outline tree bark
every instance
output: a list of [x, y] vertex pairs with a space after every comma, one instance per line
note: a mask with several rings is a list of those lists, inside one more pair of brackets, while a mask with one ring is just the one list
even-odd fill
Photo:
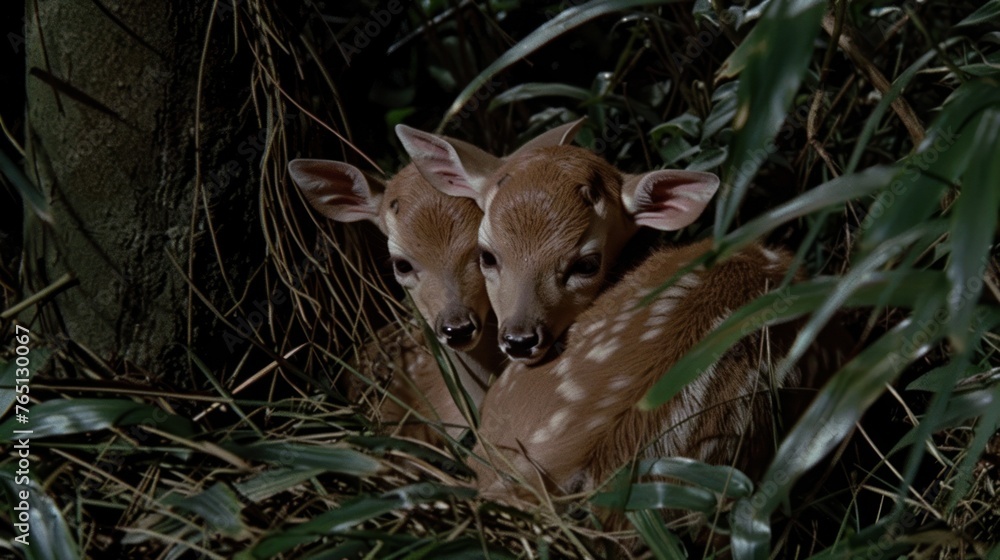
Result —
[[188, 348], [213, 367], [227, 360], [219, 321], [191, 292], [186, 277], [220, 309], [230, 309], [244, 293], [253, 269], [263, 258], [253, 178], [260, 152], [261, 127], [240, 112], [249, 96], [249, 54], [233, 54], [232, 20], [211, 12], [213, 3], [163, 0], [132, 2], [27, 1], [27, 174], [50, 196], [52, 226], [30, 217], [25, 236], [24, 287], [34, 293], [68, 272], [79, 282], [43, 305], [34, 329], [44, 335], [60, 334], [115, 364], [127, 363], [156, 377], [190, 386]]

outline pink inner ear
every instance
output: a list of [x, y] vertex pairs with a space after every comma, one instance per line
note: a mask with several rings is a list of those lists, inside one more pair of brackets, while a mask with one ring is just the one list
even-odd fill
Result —
[[647, 226], [666, 231], [671, 231], [683, 228], [695, 221], [704, 210], [719, 184], [717, 177], [707, 173], [676, 171], [652, 172], [641, 179], [637, 187], [632, 204], [633, 218], [637, 224]]
[[419, 131], [404, 129], [399, 135], [412, 159], [423, 177], [436, 188], [449, 195], [472, 198], [478, 198], [478, 193], [469, 182], [466, 171], [454, 150], [446, 141]]
[[345, 163], [321, 160], [295, 160], [289, 164], [289, 170], [292, 178], [302, 191], [307, 201], [317, 210], [325, 216], [335, 221], [350, 222], [369, 220], [377, 223], [377, 200], [363, 174], [355, 168]]

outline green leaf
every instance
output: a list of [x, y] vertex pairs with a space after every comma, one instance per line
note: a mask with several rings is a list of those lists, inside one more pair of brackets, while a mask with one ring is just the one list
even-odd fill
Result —
[[399, 451], [413, 457], [420, 459], [447, 471], [460, 473], [466, 475], [471, 475], [472, 471], [462, 462], [453, 459], [424, 445], [404, 440], [387, 437], [361, 436], [347, 437], [345, 442], [373, 452], [384, 453], [392, 451]]
[[336, 509], [322, 514], [307, 522], [276, 532], [260, 541], [251, 551], [254, 558], [271, 558], [298, 546], [316, 540], [322, 536], [345, 531], [365, 521], [392, 511], [398, 508], [402, 505], [398, 499], [362, 496], [348, 502]]
[[679, 538], [668, 530], [663, 521], [662, 516], [655, 512], [647, 510], [625, 512], [626, 518], [631, 522], [650, 549], [656, 559], [663, 560], [674, 560], [687, 557]]
[[[330, 548], [323, 548], [316, 553], [302, 558], [302, 560], [342, 560], [346, 558], [363, 558], [365, 553], [370, 551], [371, 547], [368, 543], [354, 540], [349, 540], [343, 544]], [[240, 560], [252, 558], [254, 557], [251, 555], [236, 556], [236, 560]]]
[[713, 169], [721, 165], [725, 160], [727, 156], [727, 152], [725, 148], [712, 148], [704, 150], [687, 165], [686, 169], [694, 171], [705, 171]]
[[713, 106], [702, 127], [701, 141], [703, 141], [714, 136], [723, 129], [730, 126], [737, 111], [739, 82], [736, 81], [720, 85], [713, 93], [712, 98]]
[[335, 472], [360, 477], [373, 475], [381, 471], [382, 465], [380, 461], [350, 448], [312, 445], [284, 442], [260, 442], [250, 445], [227, 444], [222, 447], [245, 459], [261, 461], [286, 467], [323, 469], [328, 472]]
[[52, 351], [45, 348], [34, 348], [27, 367], [29, 376], [17, 376], [17, 370], [21, 368], [17, 365], [16, 354], [11, 361], [0, 365], [0, 402], [0, 417], [5, 416], [15, 402], [18, 394], [26, 395], [30, 393], [17, 393], [17, 379], [27, 380], [19, 384], [24, 385], [33, 378], [35, 374], [47, 361]]
[[778, 226], [826, 208], [842, 205], [848, 201], [867, 196], [887, 186], [898, 172], [898, 168], [875, 166], [854, 174], [844, 175], [809, 190], [801, 195], [778, 207], [768, 211], [727, 235], [720, 245], [720, 252], [722, 256], [728, 255], [760, 239]]
[[[925, 66], [938, 55], [939, 50], [933, 49], [926, 53], [902, 72], [894, 81], [888, 91], [884, 94], [868, 119], [856, 143], [844, 173], [853, 173], [869, 141], [888, 109], [917, 74], [919, 70]], [[942, 51], [960, 39], [955, 38], [944, 42], [941, 46]]]
[[557, 83], [526, 83], [514, 87], [496, 96], [489, 105], [489, 110], [493, 110], [498, 107], [507, 104], [539, 97], [566, 97], [580, 101], [585, 101], [591, 98], [593, 94], [588, 89]]
[[952, 216], [951, 239], [951, 257], [946, 270], [952, 285], [948, 297], [948, 305], [951, 316], [949, 327], [949, 338], [957, 353], [961, 353], [969, 344], [968, 333], [972, 320], [972, 314], [983, 288], [983, 281], [1000, 209], [1000, 159], [997, 155], [997, 148], [1000, 144], [1000, 110], [992, 108], [983, 112], [973, 136], [972, 155], [963, 183], [961, 194], [955, 204]]
[[695, 115], [690, 113], [685, 113], [666, 122], [656, 126], [649, 131], [649, 135], [654, 143], [659, 143], [664, 135], [668, 135], [672, 137], [683, 136], [692, 138], [698, 136], [701, 128], [701, 119]]
[[234, 492], [225, 483], [216, 483], [208, 489], [200, 493], [184, 497], [172, 495], [162, 501], [166, 504], [196, 514], [206, 521], [211, 527], [228, 535], [234, 537], [246, 534], [247, 530], [240, 516], [242, 505]]
[[102, 430], [115, 426], [146, 425], [184, 437], [191, 437], [195, 432], [193, 425], [188, 419], [166, 413], [160, 408], [129, 400], [109, 399], [69, 399], [48, 401], [32, 406], [29, 415], [30, 421], [27, 427], [16, 423], [13, 418], [0, 425], [0, 441], [11, 441], [13, 429], [32, 429], [31, 438], [40, 438], [74, 434]]
[[[50, 497], [31, 479], [23, 480], [23, 475], [16, 474], [17, 464], [0, 465], [0, 483], [12, 508], [10, 512], [15, 537], [25, 533], [21, 529], [28, 529], [28, 546], [23, 546], [11, 541], [24, 555], [28, 560], [68, 560], [80, 558], [79, 548], [63, 517], [60, 509]], [[26, 527], [20, 527], [22, 506], [26, 508]], [[22, 492], [28, 492], [27, 499], [22, 499]]]
[[940, 221], [934, 221], [912, 230], [882, 244], [875, 250], [854, 264], [853, 268], [844, 275], [822, 305], [815, 310], [804, 326], [800, 328], [794, 341], [787, 353], [780, 361], [773, 375], [778, 378], [784, 378], [786, 373], [803, 357], [826, 325], [846, 303], [864, 279], [876, 273], [884, 268], [912, 245], [921, 239], [933, 239], [939, 236], [942, 230]]
[[[997, 387], [973, 391], [968, 391], [956, 394], [946, 403], [946, 407], [941, 415], [936, 418], [929, 418], [925, 415], [919, 422], [922, 424], [929, 421], [930, 425], [926, 432], [932, 433], [945, 428], [957, 427], [971, 419], [984, 415], [988, 415], [999, 408], [1000, 398]], [[921, 440], [919, 426], [916, 426], [909, 431], [895, 443], [890, 451], [890, 455]], [[971, 456], [978, 458], [979, 451]]]
[[1000, 18], [1000, 0], [987, 0], [987, 2], [981, 6], [975, 11], [957, 24], [956, 27], [970, 26], [988, 22]]
[[753, 484], [747, 476], [738, 470], [728, 466], [716, 465], [711, 465], [692, 459], [681, 457], [666, 457], [653, 460], [642, 460], [636, 470], [636, 478], [651, 476], [671, 477], [704, 488], [721, 495], [731, 498], [737, 498], [750, 495], [753, 490]]
[[967, 377], [971, 374], [977, 372], [971, 365], [956, 378], [954, 369], [950, 364], [946, 364], [925, 373], [910, 383], [905, 388], [906, 391], [919, 391], [942, 392], [953, 388], [958, 381]]
[[881, 337], [842, 368], [822, 389], [782, 443], [761, 483], [761, 488], [768, 487], [766, 492], [759, 491], [749, 500], [741, 500], [733, 514], [732, 533], [734, 558], [767, 559], [769, 552], [770, 514], [784, 499], [792, 485], [801, 475], [814, 466], [849, 433], [866, 409], [884, 391], [885, 385], [893, 380], [910, 363], [925, 353], [941, 337], [942, 325], [933, 319], [943, 302], [941, 297], [928, 297], [912, 316]]
[[266, 470], [242, 481], [232, 483], [235, 489], [248, 500], [254, 503], [259, 503], [275, 495], [295, 487], [306, 481], [326, 471], [319, 468], [306, 469], [294, 468], [274, 468]]
[[976, 115], [990, 106], [1000, 103], [1000, 88], [987, 81], [965, 83], [951, 96], [916, 152], [908, 157], [900, 174], [872, 206], [861, 228], [864, 233], [861, 242], [862, 252], [867, 252], [881, 243], [924, 221], [938, 207], [941, 194], [949, 185], [957, 182], [967, 168], [973, 151], [974, 132], [976, 128]]
[[953, 410], [962, 414], [971, 416], [978, 412], [982, 415], [976, 423], [973, 440], [965, 449], [961, 462], [958, 467], [953, 488], [948, 503], [948, 515], [952, 514], [959, 501], [966, 497], [974, 476], [973, 471], [990, 440], [995, 437], [1000, 426], [1000, 384], [989, 389], [961, 394], [955, 397]]
[[479, 90], [492, 87], [491, 80], [502, 71], [514, 64], [521, 61], [550, 42], [568, 31], [595, 19], [620, 11], [666, 3], [671, 0], [591, 0], [585, 4], [562, 10], [558, 15], [539, 27], [500, 56], [467, 85], [453, 102], [444, 116], [437, 130], [441, 132], [447, 123], [458, 114]]
[[412, 506], [417, 504], [451, 498], [470, 499], [475, 495], [475, 489], [447, 487], [431, 483], [419, 483], [387, 492], [380, 496], [363, 496], [350, 500], [340, 507], [320, 515], [307, 522], [275, 532], [258, 543], [251, 552], [254, 558], [269, 558], [282, 553], [295, 547], [316, 540], [321, 536], [342, 533], [363, 522], [398, 509]]
[[629, 511], [651, 509], [678, 509], [702, 512], [708, 514], [713, 512], [717, 505], [716, 496], [711, 492], [704, 489], [662, 482], [646, 482], [642, 483], [631, 483], [623, 490], [618, 490], [596, 494], [590, 501], [599, 506]]
[[827, 2], [816, 0], [772, 0], [765, 9], [762, 18], [719, 72], [724, 76], [740, 75], [737, 110], [734, 119], [735, 136], [730, 146], [729, 161], [724, 169], [723, 186], [720, 192], [714, 236], [720, 241], [730, 225], [756, 171], [774, 147], [771, 141], [780, 128], [812, 55], [813, 46]]

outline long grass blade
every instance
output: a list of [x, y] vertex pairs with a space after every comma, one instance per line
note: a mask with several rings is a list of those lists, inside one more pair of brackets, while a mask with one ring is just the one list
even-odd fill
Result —
[[[26, 483], [15, 470], [16, 464], [12, 464], [0, 466], [0, 483], [6, 496], [14, 522], [13, 527], [19, 535], [27, 533], [28, 546], [16, 545], [28, 560], [74, 560], [80, 558], [79, 550], [73, 535], [70, 531], [60, 509], [41, 487], [30, 478]], [[21, 492], [28, 492], [27, 499], [22, 498]], [[27, 520], [21, 521], [21, 511], [25, 514]]]
[[[682, 358], [655, 384], [639, 403], [640, 408], [648, 410], [664, 404], [715, 362], [738, 341], [748, 334], [766, 326], [789, 321], [816, 310], [838, 285], [838, 279], [819, 278], [791, 286], [784, 290], [768, 293], [735, 312]], [[862, 282], [847, 300], [846, 305], [860, 307], [878, 305], [911, 306], [929, 292], [940, 293], [946, 281], [942, 272], [895, 271], [873, 275]]]
[[826, 384], [802, 417], [782, 443], [762, 482], [769, 490], [764, 493], [759, 491], [734, 514], [732, 523], [734, 559], [762, 559], [769, 555], [769, 545], [762, 537], [769, 533], [769, 516], [785, 498], [790, 487], [802, 474], [815, 465], [852, 430], [861, 415], [883, 390], [886, 383], [890, 382], [910, 363], [925, 353], [943, 334], [943, 326], [933, 320], [944, 299], [930, 297], [916, 309], [913, 315], [882, 337], [852, 360]]
[[961, 194], [955, 204], [951, 225], [951, 257], [946, 270], [952, 285], [948, 295], [948, 305], [951, 316], [949, 327], [949, 338], [957, 353], [962, 353], [970, 345], [969, 328], [971, 324], [973, 311], [983, 289], [983, 277], [986, 270], [1000, 210], [1000, 159], [997, 155], [997, 148], [1000, 144], [1000, 109], [992, 108], [984, 112], [973, 135], [973, 152], [964, 180]]
[[[104, 430], [114, 426], [150, 426], [160, 430], [184, 437], [192, 437], [195, 432], [193, 424], [185, 418], [170, 414], [157, 407], [127, 400], [107, 399], [72, 399], [47, 401], [33, 406], [30, 410], [32, 437], [39, 438], [69, 435]], [[0, 441], [8, 442], [14, 440], [13, 431], [24, 427], [17, 423], [14, 417], [0, 425]]]
[[552, 19], [539, 27], [500, 56], [467, 85], [460, 93], [451, 105], [437, 128], [437, 132], [441, 132], [451, 119], [455, 117], [480, 89], [487, 85], [492, 79], [502, 71], [525, 58], [556, 38], [581, 25], [598, 18], [621, 11], [667, 3], [672, 0], [592, 0], [584, 4], [565, 9]]
[[723, 76], [740, 75], [737, 110], [734, 119], [735, 135], [729, 147], [729, 159], [724, 167], [715, 226], [715, 238], [720, 241], [733, 220], [752, 179], [760, 166], [775, 148], [771, 141], [780, 128], [812, 56], [812, 49], [827, 3], [816, 0], [770, 0], [760, 20], [720, 72]]

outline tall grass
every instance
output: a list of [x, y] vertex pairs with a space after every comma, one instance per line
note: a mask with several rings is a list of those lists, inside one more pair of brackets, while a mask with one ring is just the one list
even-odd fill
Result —
[[[1000, 58], [996, 32], [1000, 3], [770, 1], [743, 5], [627, 0], [579, 2], [417, 2], [382, 26], [358, 54], [345, 49], [385, 3], [282, 7], [251, 0], [234, 11], [234, 39], [256, 56], [254, 108], [269, 132], [260, 188], [261, 214], [269, 251], [265, 281], [294, 300], [295, 310], [262, 346], [283, 359], [223, 381], [204, 371], [212, 390], [195, 395], [181, 389], [85, 382], [115, 375], [112, 368], [70, 348], [55, 349], [32, 386], [35, 416], [32, 527], [45, 533], [27, 557], [419, 558], [627, 556], [631, 535], [606, 534], [589, 511], [592, 503], [625, 503], [627, 517], [654, 558], [730, 553], [735, 558], [997, 557], [1000, 519], [996, 494], [1000, 417], [998, 216], [1000, 212]], [[634, 492], [629, 468], [604, 492], [529, 511], [479, 501], [458, 484], [467, 476], [460, 455], [376, 434], [367, 419], [338, 393], [354, 372], [351, 355], [386, 323], [405, 322], [408, 311], [381, 277], [374, 232], [321, 223], [286, 184], [285, 162], [296, 155], [342, 159], [390, 171], [397, 166], [389, 128], [399, 121], [467, 137], [499, 153], [551, 120], [590, 116], [579, 141], [628, 171], [666, 166], [719, 171], [725, 182], [714, 214], [680, 236], [712, 235], [718, 259], [757, 239], [791, 247], [810, 279], [791, 287], [795, 304], [778, 314], [767, 296], [736, 313], [670, 371], [641, 403], [660, 406], [737, 339], [745, 327], [808, 317], [792, 351], [806, 348], [829, 321], [841, 322], [859, 336], [856, 354], [817, 395], [801, 421], [789, 429], [763, 479], [669, 458], [643, 466], [684, 482], [684, 490]], [[715, 520], [717, 539], [703, 552], [687, 540], [685, 523], [664, 524], [659, 509], [689, 509], [693, 518]], [[7, 453], [0, 464], [0, 480], [10, 504], [16, 457]], [[13, 386], [13, 360], [0, 367], [0, 386]], [[5, 443], [15, 425], [10, 419], [0, 426]], [[38, 199], [26, 184], [25, 199]]]

